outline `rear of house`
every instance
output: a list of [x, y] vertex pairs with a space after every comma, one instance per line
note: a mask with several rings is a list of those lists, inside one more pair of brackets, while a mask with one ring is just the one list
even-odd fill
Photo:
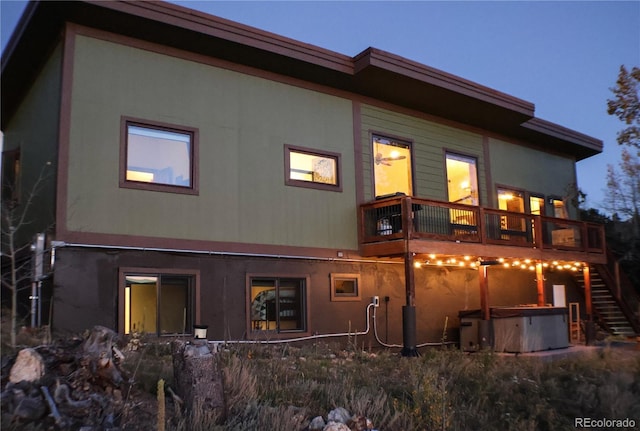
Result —
[[547, 306], [560, 294], [566, 304], [577, 301], [585, 316], [591, 315], [588, 289], [586, 297], [575, 277], [591, 264], [606, 263], [602, 227], [579, 222], [571, 197], [576, 189], [575, 161], [600, 153], [602, 142], [533, 117], [533, 104], [371, 47], [353, 58], [170, 4], [120, 1], [30, 4], [2, 62], [4, 163], [20, 167], [2, 181], [20, 187], [3, 187], [3, 198], [24, 206], [40, 169], [51, 170], [39, 186], [28, 216], [33, 222], [23, 240], [38, 232], [46, 232], [54, 330], [79, 331], [98, 323], [126, 334], [136, 332], [170, 335], [191, 333], [194, 325], [207, 325], [209, 340], [302, 338], [361, 332], [363, 343], [410, 347], [427, 342], [458, 341], [459, 311], [528, 304]]

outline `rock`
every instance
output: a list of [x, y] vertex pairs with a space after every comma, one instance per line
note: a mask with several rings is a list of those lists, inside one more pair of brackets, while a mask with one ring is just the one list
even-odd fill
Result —
[[313, 418], [308, 428], [311, 431], [319, 430], [323, 430], [326, 424], [322, 416], [318, 416], [314, 418]]
[[17, 356], [15, 362], [10, 371], [9, 381], [13, 383], [24, 381], [34, 382], [39, 380], [44, 375], [45, 367], [42, 356], [32, 348], [27, 348], [20, 351]]
[[344, 407], [339, 407], [330, 411], [328, 415], [328, 422], [335, 422], [345, 424], [351, 419], [351, 415]]
[[347, 423], [348, 427], [353, 431], [366, 431], [373, 430], [373, 425], [372, 421], [364, 416], [356, 415], [351, 418]]
[[324, 427], [323, 431], [351, 431], [349, 427], [346, 424], [338, 422], [331, 421]]

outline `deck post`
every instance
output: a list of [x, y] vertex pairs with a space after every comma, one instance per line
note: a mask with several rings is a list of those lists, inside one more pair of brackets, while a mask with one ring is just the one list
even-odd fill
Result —
[[536, 272], [537, 292], [537, 296], [538, 306], [545, 306], [546, 302], [544, 280], [543, 267], [541, 262], [537, 262], [535, 266]]
[[595, 328], [593, 320], [592, 305], [591, 279], [590, 274], [590, 268], [588, 264], [583, 267], [584, 284], [584, 288], [586, 316], [585, 335], [585, 341], [587, 345], [592, 344], [595, 338]]
[[416, 345], [416, 320], [415, 297], [414, 255], [406, 249], [404, 258], [405, 264], [405, 277], [406, 299], [406, 305], [402, 308], [403, 318], [403, 347], [400, 355], [407, 357], [414, 357], [418, 356]]
[[484, 349], [491, 347], [490, 312], [488, 286], [488, 266], [484, 265], [480, 265], [478, 269], [479, 277], [481, 312], [481, 318], [478, 324], [478, 333], [480, 348]]

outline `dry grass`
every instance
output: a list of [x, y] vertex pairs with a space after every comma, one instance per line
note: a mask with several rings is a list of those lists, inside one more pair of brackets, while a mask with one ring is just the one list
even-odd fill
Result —
[[[324, 416], [335, 407], [344, 407], [352, 413], [370, 418], [377, 429], [387, 431], [424, 430], [574, 430], [574, 418], [619, 419], [632, 418], [640, 425], [640, 351], [612, 347], [596, 350], [592, 353], [551, 361], [528, 357], [501, 356], [487, 352], [469, 354], [453, 349], [426, 350], [419, 358], [402, 358], [396, 353], [385, 351], [372, 353], [350, 344], [348, 347], [318, 343], [298, 347], [283, 345], [232, 345], [217, 355], [223, 373], [227, 407], [226, 418], [216, 417], [199, 406], [191, 406], [189, 414], [183, 416], [179, 408], [174, 408], [172, 396], [167, 396], [167, 429], [177, 431], [282, 429], [303, 430], [316, 415]], [[151, 395], [154, 403], [158, 379], [164, 379], [168, 388], [173, 382], [172, 358], [168, 344], [144, 340], [136, 352], [127, 352], [125, 362], [138, 387]], [[149, 430], [157, 425], [151, 422]]]
[[202, 429], [225, 430], [282, 429], [302, 430], [317, 415], [325, 415], [336, 406], [344, 407], [353, 414], [364, 415], [372, 419], [378, 430], [462, 430], [477, 429], [526, 430], [574, 430], [574, 417], [622, 419], [631, 418], [640, 423], [640, 354], [619, 349], [605, 349], [597, 353], [549, 362], [534, 358], [505, 357], [489, 353], [466, 354], [456, 350], [430, 350], [418, 358], [402, 358], [390, 352], [369, 353], [355, 350], [346, 351], [324, 345], [313, 345], [300, 348], [287, 347], [249, 346], [234, 347], [220, 354], [225, 376], [225, 388], [228, 404], [228, 415], [224, 425], [204, 424]]

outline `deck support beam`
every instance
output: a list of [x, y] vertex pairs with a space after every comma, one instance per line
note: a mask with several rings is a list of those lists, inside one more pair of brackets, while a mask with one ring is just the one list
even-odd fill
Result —
[[478, 324], [478, 335], [480, 347], [482, 349], [490, 348], [492, 344], [491, 341], [491, 319], [489, 302], [488, 281], [488, 266], [484, 265], [480, 265], [478, 269], [480, 292], [481, 318]]
[[405, 272], [406, 305], [402, 308], [403, 318], [403, 347], [400, 355], [407, 357], [414, 357], [418, 356], [417, 348], [416, 321], [415, 294], [414, 256], [412, 252], [406, 251], [404, 256]]
[[585, 328], [585, 341], [587, 345], [591, 345], [595, 339], [595, 328], [593, 320], [592, 298], [591, 283], [590, 268], [588, 264], [583, 267], [584, 285], [585, 307], [587, 318]]
[[543, 307], [546, 303], [545, 292], [544, 277], [543, 270], [543, 266], [541, 262], [537, 262], [535, 266], [536, 273], [537, 291], [537, 305]]

